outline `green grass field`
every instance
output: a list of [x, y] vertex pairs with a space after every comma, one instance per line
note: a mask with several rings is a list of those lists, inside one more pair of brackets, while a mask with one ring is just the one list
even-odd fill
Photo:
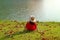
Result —
[[40, 22], [36, 23], [39, 25], [37, 25], [38, 31], [34, 31], [30, 32], [28, 31], [24, 31], [24, 29], [26, 22], [22, 22], [14, 21], [10, 21], [6, 20], [8, 21], [0, 21], [0, 40], [60, 40], [60, 22]]

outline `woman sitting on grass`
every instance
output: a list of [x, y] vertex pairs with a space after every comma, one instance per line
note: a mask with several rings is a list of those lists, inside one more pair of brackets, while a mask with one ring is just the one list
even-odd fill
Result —
[[36, 20], [34, 16], [31, 16], [29, 21], [26, 23], [26, 27], [25, 27], [27, 31], [33, 31], [37, 29], [37, 27]]

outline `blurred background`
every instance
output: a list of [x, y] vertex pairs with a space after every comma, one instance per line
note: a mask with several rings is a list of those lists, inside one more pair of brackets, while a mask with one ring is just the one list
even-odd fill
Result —
[[31, 16], [29, 15], [34, 15], [38, 21], [53, 21], [60, 22], [60, 0], [0, 0], [0, 20], [15, 20], [22, 21], [29, 20], [27, 19]]

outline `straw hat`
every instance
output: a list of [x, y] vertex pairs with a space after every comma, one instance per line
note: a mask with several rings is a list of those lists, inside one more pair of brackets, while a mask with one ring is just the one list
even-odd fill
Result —
[[33, 15], [30, 16], [30, 21], [32, 22], [36, 22], [35, 16]]

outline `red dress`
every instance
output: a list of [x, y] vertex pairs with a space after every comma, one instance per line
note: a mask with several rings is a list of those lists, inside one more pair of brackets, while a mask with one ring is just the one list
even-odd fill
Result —
[[30, 22], [27, 22], [26, 27], [27, 30], [32, 31], [36, 30], [37, 26], [36, 27], [36, 23], [31, 24]]

